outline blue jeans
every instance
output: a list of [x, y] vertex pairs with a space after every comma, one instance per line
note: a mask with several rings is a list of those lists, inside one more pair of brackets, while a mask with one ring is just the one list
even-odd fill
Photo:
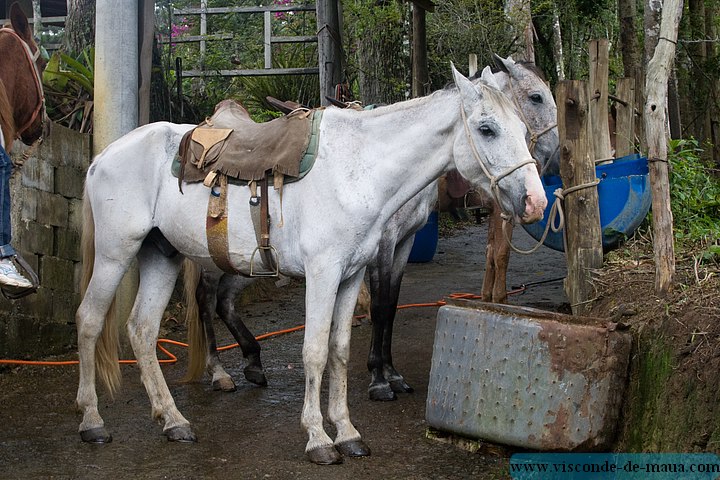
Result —
[[11, 213], [10, 190], [10, 179], [13, 168], [12, 162], [8, 154], [4, 148], [0, 147], [0, 258], [4, 258], [12, 256], [16, 253], [14, 249], [11, 245]]

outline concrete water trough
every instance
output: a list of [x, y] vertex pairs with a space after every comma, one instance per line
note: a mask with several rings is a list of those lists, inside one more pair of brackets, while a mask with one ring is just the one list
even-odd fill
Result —
[[438, 310], [426, 409], [426, 420], [430, 427], [461, 436], [522, 448], [553, 451], [596, 450], [607, 448], [613, 440], [625, 391], [632, 337], [607, 319], [571, 316], [524, 307], [483, 303], [475, 301], [454, 301]]

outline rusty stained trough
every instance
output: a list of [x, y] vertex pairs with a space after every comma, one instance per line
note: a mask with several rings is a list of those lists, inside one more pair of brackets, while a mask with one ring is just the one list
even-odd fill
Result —
[[529, 308], [469, 301], [455, 301], [439, 309], [435, 336], [425, 418], [430, 427], [472, 438], [530, 449], [559, 451], [607, 449], [614, 438], [626, 384], [631, 345], [631, 334], [618, 330], [612, 322], [598, 318], [576, 317]]

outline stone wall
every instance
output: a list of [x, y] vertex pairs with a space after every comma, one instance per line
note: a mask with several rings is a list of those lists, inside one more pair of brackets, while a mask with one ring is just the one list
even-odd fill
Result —
[[[54, 124], [51, 135], [25, 160], [23, 166], [15, 168], [11, 182], [13, 245], [29, 263], [41, 279], [37, 293], [12, 301], [0, 296], [0, 358], [35, 358], [66, 352], [76, 347], [75, 312], [79, 303], [80, 243], [81, 208], [84, 176], [91, 159], [91, 137]], [[22, 158], [22, 145], [17, 142], [11, 154], [14, 160]]]

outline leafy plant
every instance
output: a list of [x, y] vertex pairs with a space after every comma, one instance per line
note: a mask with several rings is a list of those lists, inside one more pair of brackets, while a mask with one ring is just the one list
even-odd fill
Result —
[[76, 58], [61, 52], [54, 53], [50, 59], [43, 74], [43, 83], [46, 99], [46, 107], [49, 117], [55, 122], [76, 130], [87, 133], [92, 132], [92, 125], [94, 89], [94, 48], [88, 48], [79, 54]]
[[701, 156], [702, 150], [695, 139], [683, 139], [681, 140], [671, 140], [669, 159], [671, 167], [670, 177], [671, 191], [671, 205], [673, 216], [675, 237], [680, 247], [700, 243], [704, 245], [710, 245], [708, 253], [717, 252], [720, 238], [720, 182], [718, 176], [712, 173], [711, 164], [703, 160]]

